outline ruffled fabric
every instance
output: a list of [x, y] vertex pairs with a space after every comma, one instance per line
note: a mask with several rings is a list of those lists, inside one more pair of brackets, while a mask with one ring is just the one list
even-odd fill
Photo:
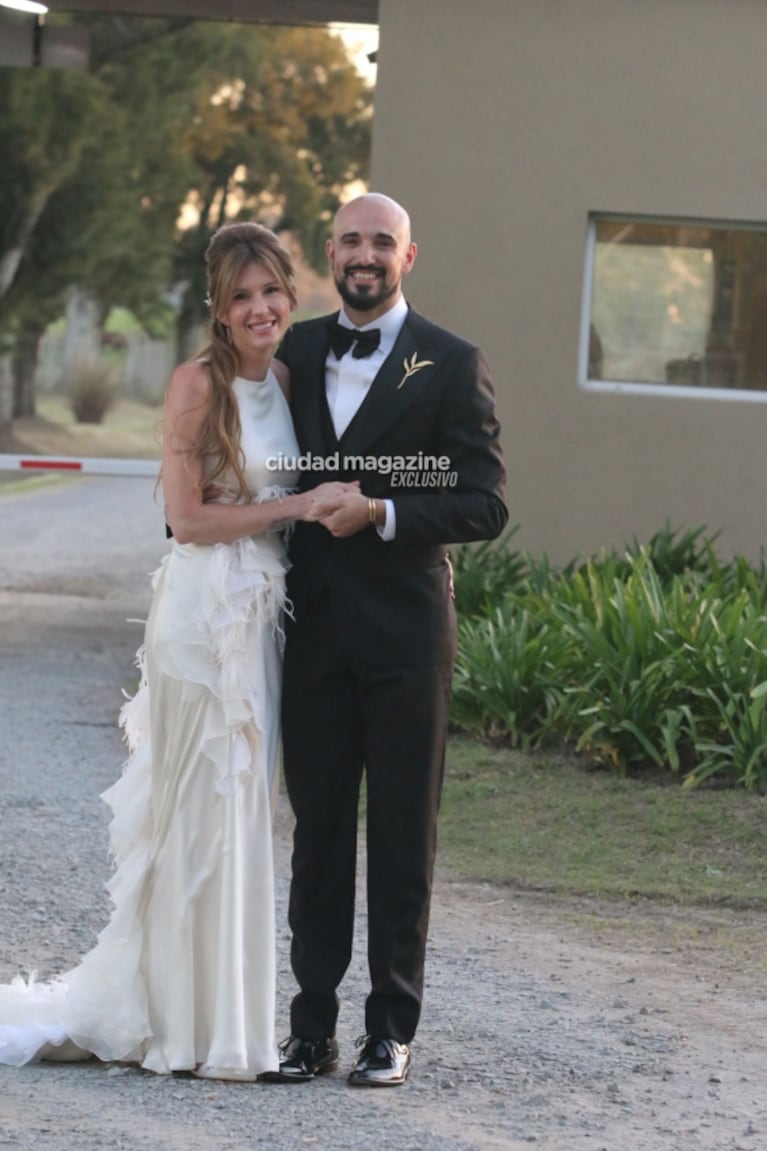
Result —
[[115, 870], [107, 886], [115, 910], [94, 949], [72, 971], [49, 983], [19, 980], [0, 988], [0, 1062], [17, 1066], [41, 1056], [71, 1058], [91, 1052], [103, 1060], [133, 1061], [161, 1073], [207, 1064], [257, 1074], [277, 1066], [274, 1026], [274, 909], [271, 826], [278, 747], [279, 690], [286, 559], [278, 537], [259, 537], [222, 546], [174, 545], [153, 577], [154, 595], [144, 644], [136, 659], [142, 675], [138, 691], [123, 707], [119, 718], [130, 752], [120, 779], [101, 796], [113, 811], [109, 831]]
[[[252, 724], [263, 734], [273, 722], [264, 670], [254, 667], [253, 656], [262, 636], [270, 637], [281, 653], [284, 643], [283, 612], [291, 609], [286, 599], [284, 579], [286, 567], [281, 544], [274, 538], [242, 539], [231, 545], [216, 544], [204, 549], [194, 545], [176, 545], [154, 576], [156, 590], [170, 580], [173, 597], [181, 593], [180, 584], [187, 582], [192, 595], [184, 594], [190, 614], [161, 619], [166, 641], [157, 650], [159, 671], [188, 686], [184, 697], [194, 700], [201, 685], [211, 692], [202, 739], [202, 752], [216, 769], [218, 792], [231, 795], [238, 777], [253, 771]], [[142, 702], [139, 697], [123, 708], [122, 719], [127, 735], [142, 722]]]

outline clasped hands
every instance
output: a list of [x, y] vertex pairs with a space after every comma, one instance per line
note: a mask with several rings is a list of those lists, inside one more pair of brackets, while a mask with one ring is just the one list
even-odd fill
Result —
[[306, 512], [301, 518], [307, 521], [320, 523], [335, 537], [349, 537], [370, 525], [368, 498], [361, 493], [358, 481], [347, 483], [335, 481], [322, 484], [304, 494], [306, 501]]

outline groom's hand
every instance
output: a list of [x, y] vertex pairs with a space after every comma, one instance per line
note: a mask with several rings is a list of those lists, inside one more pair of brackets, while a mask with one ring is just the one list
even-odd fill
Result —
[[305, 505], [303, 514], [300, 518], [313, 522], [321, 521], [333, 513], [339, 506], [346, 494], [350, 493], [355, 494], [359, 492], [359, 480], [349, 483], [335, 481], [324, 483], [304, 493], [302, 497]]
[[344, 492], [334, 501], [334, 506], [328, 509], [325, 515], [320, 508], [319, 522], [335, 537], [340, 538], [351, 536], [370, 526], [370, 503], [367, 497], [363, 495], [358, 491]]

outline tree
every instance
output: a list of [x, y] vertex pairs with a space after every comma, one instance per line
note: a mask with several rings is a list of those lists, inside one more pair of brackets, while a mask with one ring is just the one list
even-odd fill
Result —
[[[99, 314], [104, 317], [112, 303], [121, 298], [149, 325], [170, 277], [178, 204], [189, 182], [189, 166], [177, 145], [170, 96], [178, 102], [182, 78], [192, 91], [194, 81], [188, 59], [184, 66], [170, 48], [173, 36], [183, 37], [188, 21], [171, 29], [171, 22], [140, 22], [142, 28], [151, 24], [153, 37], [125, 34], [118, 22], [111, 21], [94, 27], [92, 74], [16, 71], [0, 73], [0, 119], [5, 160], [0, 181], [0, 202], [6, 209], [0, 234], [0, 266], [5, 272], [0, 293], [0, 327], [12, 337], [14, 387], [13, 416], [34, 415], [34, 377], [40, 340], [50, 322], [62, 313], [66, 293], [73, 286], [98, 303]], [[137, 89], [131, 78], [142, 65], [152, 73]]]
[[[0, 147], [4, 160], [0, 175], [0, 330], [15, 339], [16, 413], [34, 411], [34, 369], [40, 337], [50, 321], [61, 313], [66, 292], [72, 284], [98, 301], [102, 316], [117, 302], [131, 308], [148, 329], [162, 310], [163, 292], [175, 281], [186, 284], [180, 331], [203, 318], [204, 277], [203, 254], [211, 233], [223, 220], [241, 214], [293, 231], [317, 266], [321, 257], [321, 237], [346, 183], [367, 173], [371, 94], [346, 56], [341, 42], [324, 30], [222, 25], [174, 20], [91, 19], [92, 74], [0, 71]], [[192, 227], [180, 232], [176, 225], [183, 205], [197, 214]]]
[[51, 196], [77, 171], [83, 148], [101, 104], [100, 86], [89, 76], [0, 69], [0, 152], [4, 159], [0, 184], [0, 299], [6, 296], [11, 289], [22, 259]]
[[[59, 298], [50, 279], [57, 280], [56, 264], [52, 265], [49, 278], [31, 283], [30, 307], [24, 308], [22, 268], [46, 231], [45, 221], [51, 219], [50, 205], [63, 185], [79, 171], [86, 141], [104, 111], [104, 99], [100, 86], [91, 76], [0, 70], [0, 150], [4, 157], [3, 176], [0, 180], [0, 324], [11, 334], [13, 393], [11, 405], [2, 405], [12, 417], [34, 413], [33, 373], [40, 337], [55, 314]], [[46, 266], [36, 268], [39, 276], [47, 275]]]
[[367, 175], [370, 140], [371, 93], [349, 60], [341, 41], [324, 30], [279, 27], [219, 28], [215, 66], [197, 91], [195, 109], [184, 136], [184, 146], [194, 166], [194, 182], [186, 205], [197, 221], [181, 234], [176, 263], [176, 280], [187, 284], [179, 317], [179, 343], [184, 355], [190, 350], [187, 336], [204, 319], [205, 275], [203, 256], [212, 232], [227, 219], [237, 217], [257, 218], [279, 231], [288, 230], [297, 238], [310, 262], [317, 270], [324, 267], [324, 238], [345, 187]]

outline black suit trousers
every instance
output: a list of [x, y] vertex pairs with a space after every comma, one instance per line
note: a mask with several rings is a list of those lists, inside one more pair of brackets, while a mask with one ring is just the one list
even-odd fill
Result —
[[305, 605], [296, 622], [289, 622], [283, 685], [283, 739], [286, 785], [296, 819], [289, 917], [293, 935], [291, 963], [300, 990], [291, 1007], [291, 1033], [312, 1039], [334, 1034], [338, 1009], [336, 992], [351, 959], [354, 922], [358, 811], [361, 780], [365, 776], [367, 846], [368, 956], [371, 984], [365, 1019], [367, 1033], [409, 1041], [415, 1032], [421, 1009], [425, 952], [436, 839], [436, 822], [443, 776], [449, 695], [455, 649], [455, 620], [451, 602], [444, 605], [450, 643], [439, 643], [440, 662], [429, 663], [429, 644], [413, 644], [413, 658], [397, 662], [377, 660], [375, 650], [366, 650], [359, 634], [345, 631], [346, 607], [327, 587], [315, 602]]

